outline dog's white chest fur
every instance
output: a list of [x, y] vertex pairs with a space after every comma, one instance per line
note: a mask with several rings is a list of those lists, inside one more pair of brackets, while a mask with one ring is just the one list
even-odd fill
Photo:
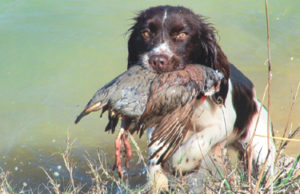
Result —
[[[176, 170], [183, 172], [190, 171], [200, 166], [201, 160], [211, 149], [214, 145], [228, 138], [232, 134], [236, 118], [236, 114], [232, 105], [232, 98], [231, 93], [232, 87], [229, 83], [229, 92], [225, 102], [225, 106], [216, 104], [210, 99], [205, 100], [204, 102], [199, 104], [194, 113], [191, 119], [194, 123], [193, 130], [189, 132], [184, 142], [173, 155], [169, 160], [169, 166]], [[149, 154], [155, 153], [153, 152], [158, 148], [154, 145], [149, 148]], [[148, 129], [148, 140], [149, 140], [154, 129]]]
[[[210, 99], [205, 100], [202, 104], [199, 105], [191, 119], [195, 121], [191, 122], [194, 123], [194, 131], [190, 133], [190, 137], [184, 142], [170, 159], [171, 166], [175, 169], [183, 172], [192, 170], [199, 167], [202, 158], [210, 151], [213, 146], [219, 142], [223, 141], [233, 132], [234, 124], [236, 118], [236, 114], [233, 108], [232, 103], [232, 97], [230, 91], [225, 102], [225, 106], [216, 104]], [[230, 84], [229, 90], [231, 90], [231, 86]]]

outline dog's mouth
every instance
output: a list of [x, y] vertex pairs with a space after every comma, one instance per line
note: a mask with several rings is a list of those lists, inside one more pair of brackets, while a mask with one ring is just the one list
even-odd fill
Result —
[[155, 72], [158, 73], [170, 72], [172, 71], [181, 70], [185, 68], [186, 64], [181, 60], [179, 59], [181, 58], [173, 54], [170, 58], [168, 55], [162, 54], [146, 54], [142, 56], [142, 62], [143, 66], [144, 66], [150, 70]]
[[178, 57], [174, 55], [167, 61], [168, 62], [162, 65], [154, 66], [151, 67], [155, 70], [155, 71], [159, 73], [168, 72], [179, 70], [181, 70], [185, 68], [185, 64], [181, 61], [180, 61], [179, 57]]

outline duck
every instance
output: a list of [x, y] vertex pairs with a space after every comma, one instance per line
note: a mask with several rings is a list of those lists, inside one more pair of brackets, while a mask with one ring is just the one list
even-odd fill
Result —
[[128, 134], [138, 133], [141, 138], [146, 128], [155, 128], [150, 140], [148, 147], [159, 141], [163, 146], [155, 152], [151, 154], [150, 159], [156, 157], [157, 164], [166, 162], [182, 143], [188, 131], [192, 129], [191, 116], [197, 103], [201, 103], [208, 97], [212, 98], [220, 89], [221, 81], [223, 78], [223, 74], [208, 67], [196, 64], [188, 64], [183, 68], [168, 72], [155, 72], [141, 65], [137, 65], [130, 68], [97, 91], [87, 104], [82, 112], [76, 117], [75, 125], [85, 116], [92, 112], [102, 110], [100, 116], [107, 111], [108, 113], [108, 123], [105, 128], [105, 131], [110, 131], [114, 133], [120, 118], [121, 120], [121, 125], [119, 133], [115, 141], [115, 161], [114, 168], [117, 168], [121, 178], [124, 176], [121, 161], [121, 148], [123, 144], [125, 148], [125, 166], [129, 169], [129, 161], [132, 155], [131, 147], [128, 138]]

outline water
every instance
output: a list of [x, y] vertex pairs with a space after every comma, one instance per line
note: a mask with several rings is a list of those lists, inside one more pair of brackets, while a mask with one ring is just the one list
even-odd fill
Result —
[[[44, 1], [32, 0], [1, 0], [0, 5], [0, 111], [0, 166], [3, 170], [11, 172], [11, 182], [14, 187], [20, 188], [24, 186], [36, 189], [39, 184], [48, 182], [40, 166], [62, 179], [68, 176], [62, 164], [62, 159], [57, 153], [64, 151], [67, 134], [74, 140], [72, 157], [78, 163], [75, 172], [76, 180], [88, 183], [89, 179], [85, 172], [87, 168], [84, 157], [86, 150], [94, 159], [97, 148], [103, 149], [112, 163], [113, 160], [113, 140], [115, 135], [104, 133], [103, 129], [106, 123], [106, 118], [99, 120], [97, 114], [92, 114], [81, 121], [79, 125], [73, 125], [75, 117], [80, 111], [96, 90], [126, 69], [127, 51], [127, 30], [133, 22], [131, 18], [140, 10], [159, 4], [179, 4], [172, 1], [143, 1], [136, 0], [127, 2], [121, 1], [85, 1], [75, 0], [71, 1], [49, 0]], [[267, 67], [265, 63], [267, 58], [265, 13], [263, 2], [253, 1], [219, 1], [181, 1], [181, 5], [191, 8], [196, 12], [209, 17], [209, 21], [213, 23], [218, 31], [221, 45], [231, 62], [237, 65], [246, 75], [252, 79], [257, 89], [257, 95], [261, 98], [267, 79]], [[271, 112], [276, 134], [280, 135], [285, 127], [292, 98], [292, 94], [300, 77], [300, 22], [299, 1], [287, 0], [289, 1], [271, 1], [269, 6], [270, 10], [272, 62], [273, 77], [272, 82], [272, 99]], [[292, 128], [300, 127], [300, 101], [298, 97], [292, 118]], [[299, 154], [299, 143], [291, 143], [288, 147], [286, 152], [291, 155]], [[136, 177], [132, 179], [131, 184], [135, 185], [144, 182]], [[144, 138], [138, 142], [145, 151]], [[130, 173], [141, 172], [141, 168], [134, 168]]]

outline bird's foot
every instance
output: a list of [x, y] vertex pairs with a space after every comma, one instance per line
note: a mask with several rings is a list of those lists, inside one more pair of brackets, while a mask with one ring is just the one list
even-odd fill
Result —
[[130, 142], [127, 137], [125, 133], [123, 133], [122, 137], [125, 148], [126, 161], [125, 164], [126, 167], [129, 168], [129, 162], [131, 158], [132, 154], [132, 151]]
[[118, 169], [118, 172], [121, 178], [125, 177], [124, 176], [123, 169], [122, 171], [121, 149], [124, 143], [124, 145], [125, 150], [124, 151], [126, 160], [125, 163], [126, 168], [129, 168], [129, 162], [131, 158], [132, 154], [132, 150], [131, 147], [130, 142], [127, 137], [126, 131], [122, 126], [116, 139], [115, 140], [115, 162], [113, 170], [116, 168]]
[[121, 150], [122, 142], [121, 138], [117, 137], [115, 140], [115, 163], [113, 169], [114, 171], [116, 167], [117, 169], [119, 174], [122, 179], [124, 175], [122, 170], [121, 159]]

